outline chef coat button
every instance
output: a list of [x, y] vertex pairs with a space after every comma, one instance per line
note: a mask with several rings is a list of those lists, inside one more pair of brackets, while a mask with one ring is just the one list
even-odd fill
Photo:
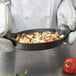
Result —
[[49, 15], [46, 15], [46, 18], [49, 18]]
[[29, 17], [28, 16], [24, 16], [24, 18], [28, 19]]

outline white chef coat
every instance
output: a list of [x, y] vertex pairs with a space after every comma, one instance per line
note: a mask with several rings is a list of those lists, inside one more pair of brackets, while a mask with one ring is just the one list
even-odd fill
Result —
[[[46, 0], [48, 1], [44, 0], [0, 0], [0, 2], [3, 2], [3, 4], [0, 4], [1, 7], [0, 10], [1, 11], [0, 14], [1, 12], [0, 17], [0, 37], [4, 36], [4, 34], [5, 36], [7, 32], [11, 30], [10, 29], [11, 27], [8, 27], [12, 24], [13, 28], [12, 28], [12, 32], [17, 32], [29, 29], [44, 28], [57, 28], [57, 25], [60, 26], [63, 24], [64, 26], [64, 24], [68, 26], [70, 26], [68, 27], [72, 30], [75, 29], [76, 25], [75, 26], [76, 22], [76, 13], [74, 7], [75, 6], [76, 6], [75, 2], [74, 4], [75, 0]], [[73, 33], [74, 32], [70, 33], [69, 38], [69, 43], [71, 40], [71, 44], [76, 38], [76, 33], [75, 33], [76, 31]], [[11, 24], [11, 19], [10, 14], [11, 12], [12, 20], [13, 24], [12, 22]], [[72, 38], [72, 36], [74, 33], [75, 35]], [[9, 12], [9, 9], [12, 11]], [[8, 5], [9, 7], [9, 8], [8, 10]], [[2, 11], [4, 13], [1, 13]], [[11, 2], [11, 7], [10, 5]], [[58, 21], [58, 25], [57, 23]], [[3, 16], [5, 17], [2, 17]]]
[[57, 27], [56, 20], [56, 16], [58, 5], [60, 4], [61, 0], [11, 0], [11, 12], [13, 20], [13, 32], [16, 32], [25, 30], [29, 29], [44, 28], [48, 28], [52, 27], [53, 28]]

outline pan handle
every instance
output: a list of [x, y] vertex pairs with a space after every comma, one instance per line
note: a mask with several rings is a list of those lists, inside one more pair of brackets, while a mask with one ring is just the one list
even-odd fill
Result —
[[58, 28], [67, 34], [65, 35], [69, 35], [69, 33], [74, 32], [76, 29], [72, 30], [70, 30], [70, 28], [68, 26], [64, 25], [63, 25]]
[[16, 46], [16, 42], [15, 41], [11, 39], [11, 36], [14, 34], [12, 33], [7, 33], [4, 37], [4, 38], [9, 40], [14, 44], [12, 45]]
[[68, 35], [72, 32], [76, 31], [76, 29], [72, 30], [70, 30], [70, 28], [68, 26], [64, 25], [65, 26], [60, 26], [59, 28], [64, 35], [65, 33], [65, 37], [64, 42], [68, 43]]
[[65, 34], [67, 37], [71, 31], [68, 26], [64, 25], [60, 26], [59, 28], [61, 31], [61, 33]]

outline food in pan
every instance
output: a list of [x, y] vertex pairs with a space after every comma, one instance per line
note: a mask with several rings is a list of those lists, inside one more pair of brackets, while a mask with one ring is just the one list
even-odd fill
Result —
[[13, 36], [12, 39], [15, 40], [20, 43], [42, 43], [51, 42], [56, 40], [60, 40], [60, 39], [64, 38], [64, 35], [59, 35], [59, 32], [55, 32], [46, 31], [42, 32], [36, 32], [25, 34], [27, 33], [17, 34], [18, 35], [14, 38]]

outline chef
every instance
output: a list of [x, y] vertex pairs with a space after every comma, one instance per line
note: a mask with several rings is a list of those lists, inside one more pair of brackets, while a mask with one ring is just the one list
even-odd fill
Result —
[[[75, 30], [76, 24], [75, 26], [76, 22], [76, 19], [75, 4], [74, 4], [76, 0], [0, 0], [0, 50], [3, 46], [3, 48], [9, 48], [6, 50], [14, 50], [13, 47], [13, 46], [9, 40], [2, 38], [9, 32], [17, 32], [25, 30], [40, 28], [58, 28], [66, 26], [71, 30]], [[0, 55], [5, 58], [7, 59], [5, 61], [7, 60], [11, 60], [11, 63], [9, 63], [8, 61], [8, 65], [7, 64], [5, 65], [5, 63], [3, 62], [5, 66], [6, 66], [7, 66], [7, 67], [5, 67], [4, 66], [4, 70], [2, 70], [3, 66], [1, 69], [1, 71], [7, 70], [5, 71], [5, 73], [12, 73], [14, 72], [14, 68], [11, 70], [11, 69], [14, 65], [13, 66], [14, 59], [8, 59], [9, 58], [15, 58], [14, 53], [13, 55], [11, 51], [11, 57], [8, 55], [9, 57], [7, 58], [7, 53], [6, 55], [4, 54], [6, 56]], [[49, 52], [51, 53], [44, 52], [46, 53], [41, 52], [39, 53], [37, 52], [36, 56], [40, 56], [41, 62], [38, 64], [40, 65], [40, 63], [42, 64], [44, 66], [42, 63], [47, 61], [43, 61], [45, 60], [47, 60], [49, 63], [51, 59], [47, 59], [49, 58], [48, 55], [50, 56], [50, 53], [52, 57], [54, 54], [52, 55], [50, 50]], [[71, 32], [68, 37], [68, 41], [67, 42], [71, 44], [75, 41], [76, 37], [76, 31], [72, 32]], [[20, 62], [20, 64], [21, 66], [21, 63], [22, 62], [24, 62], [23, 58], [24, 59], [27, 58], [28, 58], [29, 62], [34, 61], [36, 60], [32, 60], [32, 56], [34, 57], [36, 55], [32, 53], [34, 55], [32, 55], [29, 53], [29, 56], [27, 53], [24, 54], [27, 54], [23, 56], [23, 57], [28, 55], [29, 57], [22, 58], [21, 57], [21, 61], [22, 59], [23, 61]], [[19, 61], [20, 61], [20, 55], [22, 56], [21, 52], [20, 51], [19, 57]], [[10, 70], [8, 70], [7, 69], [8, 66], [9, 66], [9, 64], [11, 64], [9, 68], [8, 69], [9, 69], [10, 67]], [[33, 58], [34, 59], [38, 59], [40, 58]], [[41, 58], [40, 54], [41, 55], [43, 56]], [[27, 59], [25, 60], [26, 62]], [[28, 60], [27, 63], [28, 65]], [[32, 66], [32, 63], [30, 63], [31, 64]], [[35, 76], [37, 75], [32, 75]]]
[[[43, 28], [56, 28], [61, 26], [65, 26], [64, 25], [69, 27], [71, 31], [72, 30], [76, 30], [75, 29], [76, 18], [75, 5], [73, 0], [0, 0], [0, 37], [2, 37], [8, 33], [9, 32], [17, 32], [30, 29]], [[76, 31], [72, 32], [69, 34], [68, 41], [69, 43], [73, 43], [76, 38]]]

